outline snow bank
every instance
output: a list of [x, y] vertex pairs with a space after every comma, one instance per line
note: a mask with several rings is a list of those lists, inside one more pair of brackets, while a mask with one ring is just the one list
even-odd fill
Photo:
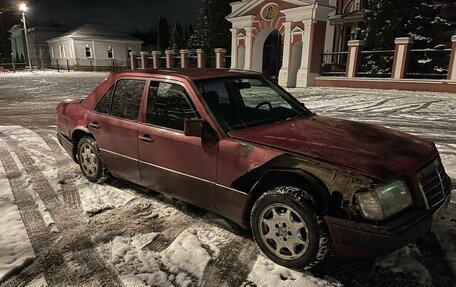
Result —
[[124, 206], [140, 198], [123, 190], [107, 185], [94, 184], [89, 182], [84, 178], [80, 178], [76, 183], [79, 193], [83, 209], [87, 213], [92, 215], [100, 213], [106, 210], [117, 208]]
[[29, 283], [26, 287], [47, 287], [48, 285], [46, 280], [44, 276], [45, 275], [42, 275], [40, 276]]
[[31, 71], [33, 72], [25, 71], [18, 71], [14, 73], [13, 72], [9, 73], [0, 73], [0, 78], [20, 78], [43, 77], [68, 77], [72, 78], [77, 77], [83, 77], [104, 76], [108, 77], [109, 73], [103, 72], [83, 72], [69, 71], [71, 72], [66, 71], [48, 70], [42, 71]]
[[417, 254], [419, 252], [416, 247], [412, 245], [408, 245], [380, 259], [378, 259], [375, 265], [382, 268], [387, 269], [395, 273], [407, 273], [411, 275], [415, 278], [420, 282], [420, 286], [430, 286], [432, 281], [429, 271], [420, 263], [413, 258], [413, 253]]
[[442, 251], [446, 254], [446, 258], [452, 271], [455, 276], [456, 274], [456, 212], [456, 189], [452, 191], [452, 198], [443, 220], [437, 224], [434, 228], [434, 232], [438, 239], [441, 246]]
[[310, 272], [297, 272], [276, 264], [263, 256], [259, 256], [250, 274], [247, 279], [259, 287], [275, 286], [276, 287], [282, 286], [293, 287], [293, 286], [300, 287], [336, 286], [344, 286], [338, 282], [331, 282], [325, 279], [314, 277]]
[[162, 261], [169, 269], [172, 273], [178, 273], [182, 270], [194, 275], [198, 278], [202, 277], [204, 269], [211, 259], [207, 251], [201, 247], [201, 243], [196, 234], [196, 230], [187, 230], [180, 235], [170, 246], [161, 253], [162, 257]]
[[180, 234], [167, 249], [159, 253], [152, 250], [147, 249], [147, 245], [153, 241], [159, 233], [142, 234], [129, 238], [120, 236], [116, 237], [110, 242], [99, 247], [98, 251], [105, 260], [112, 266], [126, 286], [193, 286], [203, 275], [204, 270], [211, 259], [209, 253], [202, 247], [202, 243], [198, 237], [198, 229], [188, 229]]
[[0, 208], [2, 215], [0, 218], [0, 282], [13, 272], [27, 264], [36, 257], [29, 239], [19, 211], [15, 202], [14, 196], [12, 192], [3, 166], [0, 161]]

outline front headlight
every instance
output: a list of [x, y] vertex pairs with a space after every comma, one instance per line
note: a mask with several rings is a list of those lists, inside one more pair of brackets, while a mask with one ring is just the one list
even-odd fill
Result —
[[412, 205], [413, 202], [411, 194], [405, 182], [401, 180], [397, 180], [385, 185], [378, 186], [372, 191], [355, 194], [361, 210], [362, 215], [367, 219], [374, 220], [383, 220]]

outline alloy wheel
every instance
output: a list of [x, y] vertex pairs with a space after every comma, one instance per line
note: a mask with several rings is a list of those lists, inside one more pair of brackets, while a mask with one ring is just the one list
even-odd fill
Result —
[[307, 250], [309, 246], [309, 232], [303, 217], [291, 207], [285, 204], [279, 203], [275, 203], [264, 208], [260, 215], [258, 225], [261, 239], [269, 250], [278, 257], [285, 260], [293, 260], [302, 256]]

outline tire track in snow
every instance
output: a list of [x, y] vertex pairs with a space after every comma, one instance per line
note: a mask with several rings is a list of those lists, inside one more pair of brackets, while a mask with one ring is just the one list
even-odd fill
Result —
[[[16, 154], [30, 178], [33, 188], [40, 197], [49, 212], [55, 221], [57, 227], [64, 234], [57, 239], [55, 234], [50, 235], [44, 240], [45, 244], [44, 248], [36, 250], [38, 260], [37, 264], [42, 266], [41, 271], [45, 275], [47, 282], [51, 285], [76, 285], [89, 283], [98, 286], [120, 286], [122, 285], [117, 276], [114, 272], [103, 264], [101, 260], [94, 250], [94, 245], [86, 234], [91, 234], [86, 229], [85, 219], [81, 217], [81, 213], [70, 209], [63, 208], [47, 178], [37, 169], [31, 157], [20, 143], [7, 135], [0, 132], [0, 136]], [[29, 210], [26, 206], [25, 210]]]
[[[235, 235], [230, 235], [230, 242], [222, 247], [218, 256], [207, 265], [203, 275], [198, 286], [201, 287], [224, 286], [244, 286], [260, 252], [253, 241], [246, 238]], [[233, 271], [233, 266], [237, 270]]]
[[51, 149], [55, 153], [52, 154], [58, 167], [58, 175], [61, 182], [63, 197], [64, 201], [70, 208], [81, 209], [81, 202], [78, 190], [74, 183], [71, 181], [75, 178], [65, 169], [69, 165], [75, 164], [68, 155], [67, 153], [62, 150], [61, 146], [56, 142], [54, 138], [50, 136], [47, 132], [43, 131], [35, 131], [44, 141]]
[[2, 286], [24, 286], [29, 283], [32, 279], [36, 277], [43, 272], [44, 268], [42, 264], [43, 259], [40, 251], [44, 249], [46, 244], [50, 241], [49, 230], [44, 221], [40, 213], [37, 209], [37, 205], [32, 196], [28, 193], [24, 187], [27, 184], [25, 180], [9, 151], [5, 148], [0, 148], [0, 160], [3, 165], [13, 193], [30, 241], [35, 252], [36, 258], [31, 266], [27, 266], [19, 273], [13, 277], [3, 282]]

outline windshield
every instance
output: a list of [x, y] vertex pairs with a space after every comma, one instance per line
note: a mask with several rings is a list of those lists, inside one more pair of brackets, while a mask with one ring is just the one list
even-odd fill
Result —
[[309, 115], [310, 113], [303, 105], [290, 95], [263, 78], [262, 76], [248, 76], [246, 77], [236, 77], [212, 79], [195, 81], [197, 87], [210, 110], [224, 130], [227, 131], [239, 129], [286, 120], [292, 118]]

